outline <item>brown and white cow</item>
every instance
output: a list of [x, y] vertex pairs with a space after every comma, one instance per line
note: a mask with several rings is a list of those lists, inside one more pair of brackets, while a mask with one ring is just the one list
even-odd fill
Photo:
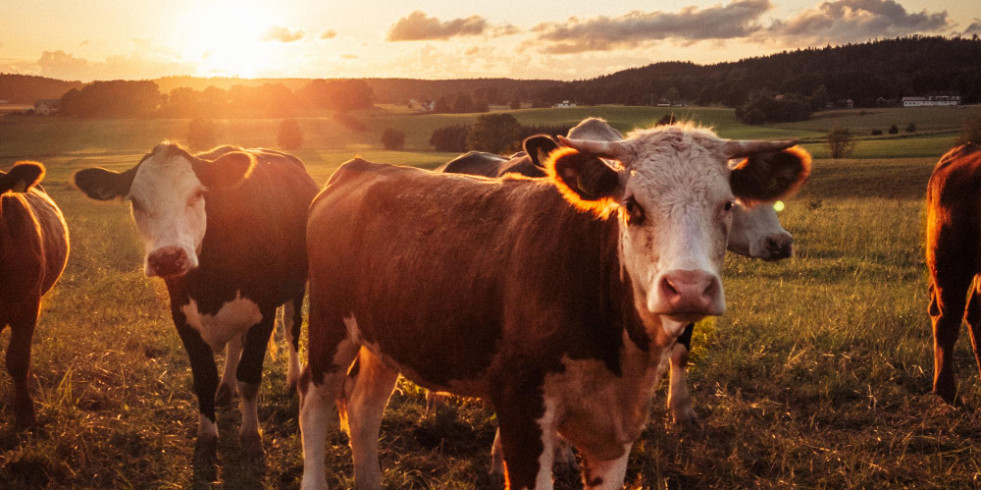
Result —
[[257, 397], [264, 355], [273, 328], [277, 307], [284, 304], [293, 306], [287, 317], [291, 356], [295, 361], [307, 271], [305, 228], [308, 207], [318, 188], [298, 158], [268, 149], [243, 149], [227, 146], [194, 156], [175, 144], [163, 143], [154, 148], [134, 167], [121, 173], [95, 168], [78, 171], [73, 177], [74, 185], [91, 198], [101, 200], [124, 199], [130, 201], [134, 219], [145, 246], [144, 268], [147, 275], [163, 277], [169, 291], [173, 321], [189, 356], [200, 413], [198, 443], [213, 450], [218, 436], [215, 413], [216, 394], [227, 399], [234, 386], [219, 383], [213, 354], [228, 346], [226, 367], [235, 365], [242, 412], [241, 438], [248, 451], [261, 451], [257, 410]]
[[953, 362], [953, 351], [963, 319], [967, 321], [977, 363], [981, 370], [981, 243], [981, 145], [967, 144], [953, 149], [941, 157], [930, 178], [927, 191], [926, 261], [929, 274], [929, 312], [932, 321], [934, 340], [934, 377], [933, 392], [949, 403], [955, 402], [957, 390]]
[[8, 173], [0, 172], [0, 331], [9, 324], [12, 331], [6, 355], [6, 367], [14, 381], [14, 410], [17, 426], [28, 427], [37, 424], [29, 387], [29, 377], [32, 336], [39, 316], [41, 298], [56, 282], [64, 270], [69, 252], [69, 239], [67, 226], [59, 208], [37, 184], [41, 181], [45, 172], [43, 165], [35, 162], [17, 162]]
[[[565, 147], [550, 153], [547, 179], [508, 178], [492, 180], [374, 164], [357, 159], [342, 166], [311, 206], [307, 237], [310, 267], [309, 361], [300, 382], [304, 467], [303, 488], [325, 488], [324, 443], [332, 405], [345, 385], [346, 371], [363, 345], [358, 387], [348, 405], [357, 486], [376, 489], [381, 483], [376, 447], [383, 410], [399, 373], [428, 389], [488, 399], [497, 414], [510, 488], [551, 488], [551, 466], [556, 433], [575, 445], [583, 457], [585, 482], [590, 489], [622, 487], [629, 450], [647, 422], [652, 394], [678, 336], [690, 322], [725, 311], [720, 271], [734, 200], [761, 201], [776, 199], [797, 188], [808, 174], [809, 157], [790, 142], [726, 142], [705, 129], [675, 126], [633, 132], [627, 140], [615, 142], [561, 139]], [[727, 160], [749, 157], [733, 168]]]
[[[778, 261], [793, 256], [793, 237], [781, 225], [771, 201], [749, 206], [737, 199], [733, 208], [732, 226], [728, 236], [727, 250], [744, 256], [770, 261]], [[489, 153], [473, 151], [456, 158], [438, 168], [437, 171], [496, 177], [517, 173], [530, 177], [545, 177], [544, 161], [548, 154], [556, 148], [550, 139], [530, 138], [525, 142], [526, 149], [508, 158]], [[691, 425], [697, 421], [687, 386], [685, 369], [687, 365], [694, 325], [692, 324], [680, 335], [671, 358], [668, 406], [676, 423]], [[618, 141], [623, 139], [623, 134], [601, 118], [591, 117], [582, 121], [568, 132], [567, 137], [573, 139], [604, 141]], [[499, 459], [495, 453], [492, 471], [499, 472]]]

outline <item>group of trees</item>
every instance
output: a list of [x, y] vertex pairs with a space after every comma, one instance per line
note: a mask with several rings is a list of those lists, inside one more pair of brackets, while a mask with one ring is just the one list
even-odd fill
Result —
[[743, 122], [747, 124], [757, 124], [800, 121], [808, 119], [813, 111], [811, 101], [797, 94], [778, 95], [770, 91], [762, 91], [751, 96], [747, 103], [736, 108], [735, 115]]
[[[219, 133], [216, 123], [211, 119], [197, 118], [188, 122], [186, 140], [189, 148], [194, 151], [204, 150], [217, 146], [219, 139]], [[304, 139], [303, 131], [296, 119], [284, 119], [279, 123], [277, 134], [277, 147], [285, 150], [295, 150], [303, 147]]]
[[69, 91], [61, 97], [61, 113], [81, 117], [164, 117], [185, 118], [288, 117], [317, 110], [343, 111], [370, 108], [372, 104], [372, 91], [364, 80], [319, 80], [313, 80], [294, 92], [283, 83], [269, 83], [257, 86], [236, 85], [226, 90], [214, 87], [197, 90], [187, 87], [175, 88], [168, 94], [162, 94], [153, 81], [97, 81]]

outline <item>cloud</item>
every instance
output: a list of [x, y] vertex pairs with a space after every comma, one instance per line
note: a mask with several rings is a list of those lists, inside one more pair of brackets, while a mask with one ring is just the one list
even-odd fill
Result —
[[910, 13], [901, 5], [893, 0], [836, 0], [821, 3], [816, 9], [807, 10], [792, 18], [785, 21], [776, 20], [768, 30], [768, 34], [778, 39], [807, 41], [813, 43], [839, 43], [864, 41], [873, 38], [905, 36], [916, 33], [937, 32], [947, 29], [950, 25], [947, 12], [929, 13], [925, 10], [918, 13]]
[[963, 34], [968, 35], [977, 34], [981, 34], [981, 19], [977, 18], [974, 18], [972, 23], [964, 30]]
[[43, 52], [41, 57], [33, 64], [23, 63], [18, 71], [24, 73], [33, 73], [43, 76], [66, 80], [79, 80], [88, 81], [97, 79], [101, 80], [122, 79], [147, 79], [173, 75], [189, 75], [194, 73], [197, 64], [160, 57], [151, 58], [136, 54], [111, 56], [102, 61], [92, 61], [78, 57], [61, 50]]
[[54, 51], [44, 51], [41, 57], [37, 62], [41, 75], [54, 78], [63, 79], [72, 79], [87, 78], [90, 74], [91, 68], [89, 63], [86, 59], [77, 58], [72, 55], [61, 50]]
[[724, 6], [718, 5], [701, 9], [694, 6], [686, 7], [677, 13], [661, 12], [657, 11], [648, 13], [636, 11], [614, 18], [603, 16], [583, 20], [573, 17], [565, 23], [548, 22], [537, 25], [531, 30], [538, 33], [537, 41], [542, 44], [541, 51], [548, 53], [576, 53], [588, 51], [606, 51], [619, 48], [631, 48], [654, 41], [671, 39], [692, 42], [703, 40], [741, 38], [763, 29], [759, 22], [760, 16], [774, 7], [769, 0], [737, 0]]
[[305, 34], [302, 30], [291, 31], [291, 30], [285, 27], [277, 26], [273, 26], [262, 35], [261, 40], [268, 42], [275, 41], [283, 43], [291, 43], [299, 40], [303, 38]]
[[352, 54], [344, 54], [340, 56], [342, 57], [340, 58], [347, 60], [352, 60], [360, 58], [356, 55]]
[[444, 40], [455, 36], [476, 35], [482, 34], [488, 26], [485, 19], [475, 15], [464, 19], [460, 18], [444, 22], [434, 17], [429, 17], [421, 11], [414, 11], [407, 17], [402, 18], [390, 28], [387, 37], [388, 41]]
[[336, 31], [330, 29], [320, 34], [319, 39], [324, 40], [335, 38], [337, 35]]

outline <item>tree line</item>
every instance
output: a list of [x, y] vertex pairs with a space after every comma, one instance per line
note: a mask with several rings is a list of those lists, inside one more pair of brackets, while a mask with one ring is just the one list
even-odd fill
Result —
[[226, 90], [214, 87], [197, 90], [187, 87], [173, 89], [169, 94], [163, 94], [154, 81], [98, 81], [70, 90], [62, 96], [60, 112], [65, 115], [81, 117], [158, 117], [191, 118], [288, 117], [318, 109], [341, 111], [370, 108], [374, 104], [371, 88], [363, 80], [316, 80], [310, 81], [295, 91], [282, 84], [270, 83], [257, 86], [236, 85]]

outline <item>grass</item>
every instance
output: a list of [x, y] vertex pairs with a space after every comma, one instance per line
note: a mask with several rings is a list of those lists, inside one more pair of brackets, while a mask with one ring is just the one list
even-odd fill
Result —
[[[702, 429], [684, 432], [669, 424], [663, 390], [654, 401], [651, 423], [635, 447], [628, 468], [628, 483], [634, 488], [976, 488], [981, 458], [981, 388], [968, 340], [961, 340], [955, 354], [965, 404], [948, 408], [931, 396], [932, 356], [922, 248], [923, 193], [938, 153], [920, 157], [816, 160], [812, 179], [781, 215], [782, 224], [795, 236], [797, 257], [777, 265], [728, 256], [724, 281], [729, 312], [696, 328], [690, 382]], [[32, 433], [15, 432], [9, 410], [0, 413], [0, 488], [296, 488], [302, 471], [296, 397], [286, 391], [283, 340], [276, 360], [267, 359], [259, 412], [267, 455], [258, 462], [243, 457], [237, 442], [238, 410], [219, 413], [221, 441], [217, 466], [195, 459], [193, 444], [197, 420], [188, 362], [169, 317], [166, 292], [160, 281], [144, 278], [140, 269], [142, 251], [125, 204], [91, 202], [65, 185], [72, 170], [94, 164], [120, 169], [129, 167], [158, 140], [158, 131], [183, 125], [169, 122], [31, 122], [23, 129], [0, 124], [0, 169], [21, 156], [40, 155], [49, 168], [45, 186], [67, 215], [73, 248], [65, 276], [47, 297], [34, 342], [35, 399], [42, 428]], [[424, 417], [425, 401], [419, 388], [401, 380], [383, 423], [381, 445], [385, 485], [397, 489], [495, 488], [487, 473], [495, 417], [477, 400], [457, 400]], [[339, 164], [358, 153], [371, 160], [432, 167], [453, 156], [426, 152], [382, 152], [377, 145], [352, 141], [338, 148], [327, 145], [297, 152], [322, 184]], [[344, 436], [331, 433], [326, 462], [332, 489], [353, 486], [351, 460]], [[595, 113], [619, 122], [659, 117], [655, 109], [600, 107]], [[529, 123], [580, 118], [585, 108], [556, 111], [520, 110], [515, 113]], [[261, 142], [274, 121], [232, 121], [241, 141]], [[714, 108], [697, 114], [724, 127], [729, 116]], [[910, 138], [905, 154], [920, 155], [929, 138]], [[6, 398], [11, 388], [10, 377], [0, 372], [0, 391]], [[47, 141], [67, 129], [81, 133], [64, 141]], [[770, 129], [730, 127], [731, 134], [762, 132]], [[573, 477], [559, 480], [558, 489], [578, 488]]]

